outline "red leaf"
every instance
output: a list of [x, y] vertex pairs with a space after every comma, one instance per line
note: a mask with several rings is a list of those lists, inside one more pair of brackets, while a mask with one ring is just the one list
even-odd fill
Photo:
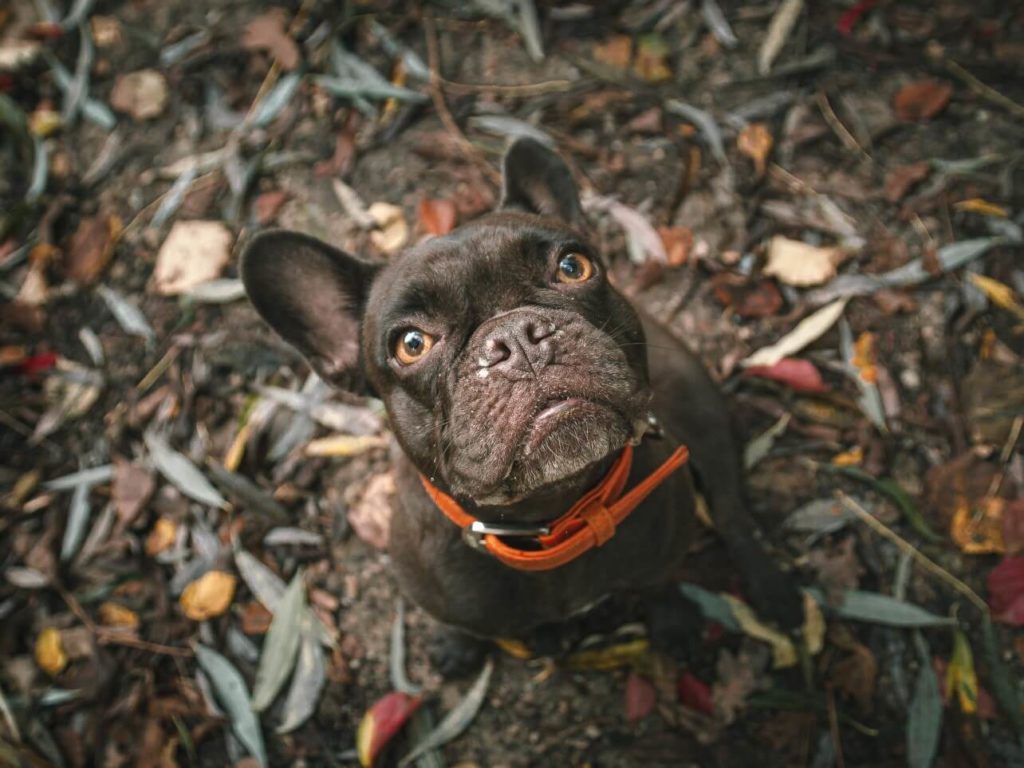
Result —
[[653, 709], [656, 702], [656, 690], [653, 684], [647, 679], [631, 671], [626, 681], [625, 698], [625, 715], [628, 721], [635, 722], [645, 718]]
[[31, 376], [44, 372], [53, 368], [58, 359], [58, 354], [51, 352], [33, 355], [23, 360], [18, 364], [17, 369], [22, 375]]
[[379, 699], [365, 714], [359, 726], [357, 734], [357, 750], [361, 766], [372, 766], [376, 758], [387, 744], [402, 728], [422, 702], [421, 698], [398, 692], [392, 692]]
[[1016, 626], [1024, 625], [1024, 556], [1006, 558], [990, 572], [987, 578], [987, 586], [989, 593], [989, 602], [995, 618], [999, 621]]
[[861, 0], [842, 15], [836, 25], [837, 32], [844, 37], [849, 37], [853, 29], [863, 16], [876, 5], [877, 0]]
[[933, 79], [927, 79], [908, 84], [899, 90], [894, 97], [893, 104], [897, 117], [901, 120], [908, 122], [926, 120], [936, 116], [946, 107], [953, 93], [953, 87], [948, 83]]
[[447, 234], [453, 230], [456, 223], [457, 213], [455, 205], [451, 200], [425, 198], [420, 201], [418, 208], [418, 217], [422, 230], [428, 234], [438, 236]]
[[683, 672], [680, 676], [677, 683], [677, 691], [678, 701], [685, 706], [708, 715], [714, 715], [714, 706], [710, 687], [690, 672]]
[[797, 392], [816, 393], [829, 391], [830, 387], [824, 382], [820, 373], [814, 364], [807, 360], [794, 358], [785, 358], [771, 366], [751, 366], [744, 371], [746, 375], [764, 378], [784, 384]]

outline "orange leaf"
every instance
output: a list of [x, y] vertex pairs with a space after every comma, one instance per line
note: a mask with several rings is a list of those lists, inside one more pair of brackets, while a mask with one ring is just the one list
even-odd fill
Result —
[[152, 557], [159, 553], [164, 551], [169, 548], [175, 543], [177, 535], [177, 523], [171, 519], [166, 517], [161, 517], [156, 522], [145, 542], [145, 548], [146, 554]]
[[457, 218], [457, 211], [455, 205], [451, 200], [441, 199], [423, 198], [418, 205], [418, 219], [422, 230], [428, 234], [436, 236], [446, 235], [454, 229]]
[[965, 498], [960, 498], [950, 526], [950, 534], [954, 543], [966, 554], [978, 554], [1005, 553], [1006, 549], [1003, 536], [1003, 515], [1005, 503], [1003, 499], [996, 497], [987, 497], [980, 500], [974, 510]]
[[100, 605], [99, 610], [100, 620], [103, 626], [129, 628], [137, 628], [140, 622], [138, 614], [134, 611], [126, 607], [116, 603], [110, 602], [105, 602]]
[[633, 69], [636, 74], [643, 79], [650, 82], [659, 82], [671, 78], [672, 73], [666, 62], [669, 51], [668, 45], [661, 36], [656, 35], [646, 35], [640, 39], [636, 52], [636, 58]]
[[237, 581], [234, 575], [223, 571], [211, 570], [187, 586], [180, 597], [180, 604], [185, 615], [192, 620], [201, 621], [221, 615], [226, 612], [233, 598]]
[[941, 113], [948, 103], [953, 92], [953, 88], [949, 83], [933, 79], [927, 79], [907, 84], [894, 95], [893, 104], [896, 115], [901, 120], [909, 122], [927, 120]]
[[68, 659], [63, 647], [60, 631], [52, 626], [43, 630], [37, 638], [35, 649], [35, 656], [38, 666], [50, 675], [58, 675], [67, 665]]
[[624, 69], [628, 68], [632, 55], [632, 39], [625, 35], [615, 35], [601, 44], [595, 44], [593, 48], [593, 55], [595, 60], [613, 67]]
[[665, 248], [668, 264], [674, 267], [683, 265], [687, 261], [694, 242], [693, 231], [687, 227], [659, 227], [657, 231]]
[[859, 336], [854, 345], [854, 355], [851, 362], [858, 370], [861, 378], [865, 383], [873, 384], [877, 382], [878, 374], [875, 364], [876, 357], [874, 348], [875, 344], [875, 335], [869, 332], [864, 332]]
[[753, 160], [755, 164], [756, 172], [759, 177], [764, 174], [766, 166], [766, 160], [772, 148], [774, 140], [766, 125], [762, 123], [752, 123], [744, 128], [737, 137], [737, 147], [740, 152]]

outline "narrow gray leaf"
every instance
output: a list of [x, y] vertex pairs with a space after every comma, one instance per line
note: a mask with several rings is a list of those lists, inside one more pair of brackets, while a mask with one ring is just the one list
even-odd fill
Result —
[[159, 62], [165, 67], [175, 64], [201, 45], [205, 44], [210, 38], [210, 34], [209, 30], [204, 29], [190, 35], [162, 49], [159, 55]]
[[4, 574], [7, 581], [14, 586], [21, 589], [40, 589], [46, 587], [50, 584], [50, 579], [42, 573], [35, 569], [29, 567], [17, 566], [11, 566], [5, 570]]
[[129, 334], [139, 336], [151, 341], [155, 339], [155, 333], [147, 320], [141, 311], [118, 293], [105, 286], [98, 286], [97, 291], [122, 329]]
[[478, 115], [470, 118], [468, 122], [471, 127], [489, 133], [514, 139], [525, 136], [536, 140], [549, 148], [555, 148], [555, 141], [549, 134], [531, 124], [516, 118], [500, 115]]
[[105, 356], [101, 341], [92, 329], [88, 327], [84, 327], [80, 329], [78, 336], [80, 341], [89, 355], [91, 360], [96, 367], [101, 367], [105, 361]]
[[251, 119], [254, 126], [264, 127], [270, 124], [291, 100], [301, 81], [301, 74], [294, 72], [281, 78], [278, 82], [262, 100], [257, 107]]
[[682, 583], [678, 585], [683, 595], [697, 604], [706, 618], [722, 625], [726, 630], [734, 632], [741, 632], [741, 627], [735, 618], [729, 603], [718, 595], [693, 584]]
[[[808, 502], [787, 516], [783, 523], [785, 529], [821, 535], [841, 530], [852, 520], [856, 519], [856, 515], [846, 506], [833, 497], [826, 497]], [[857, 502], [863, 504], [863, 500], [857, 499]]]
[[376, 20], [372, 20], [370, 26], [372, 33], [380, 39], [382, 47], [389, 56], [400, 57], [407, 73], [412, 77], [425, 82], [430, 80], [430, 71], [428, 66], [416, 52], [399, 42], [387, 29]]
[[459, 736], [469, 725], [479, 711], [484, 701], [493, 670], [493, 659], [488, 658], [482, 671], [464, 698], [444, 717], [437, 727], [413, 748], [399, 763], [399, 768], [403, 768], [428, 751], [447, 743]]
[[150, 430], [144, 434], [144, 440], [154, 464], [161, 474], [184, 494], [198, 502], [219, 508], [225, 505], [226, 501], [189, 459], [170, 447], [163, 438]]
[[76, 61], [75, 72], [66, 90], [61, 112], [62, 122], [66, 124], [72, 123], [78, 112], [82, 102], [87, 95], [90, 71], [94, 56], [91, 34], [85, 25], [79, 25], [79, 49]]
[[785, 431], [791, 419], [791, 414], [786, 413], [781, 416], [778, 421], [748, 443], [744, 450], [744, 465], [747, 470], [751, 469], [769, 455], [776, 441]]
[[258, 601], [272, 614], [276, 613], [286, 590], [285, 582], [271, 570], [247, 551], [240, 549], [234, 553], [235, 563], [241, 577]]
[[391, 628], [389, 655], [389, 669], [391, 685], [394, 690], [414, 696], [420, 694], [421, 687], [414, 684], [407, 678], [405, 659], [405, 611], [403, 598], [398, 597], [396, 607], [396, 615]]
[[903, 602], [882, 594], [855, 590], [845, 592], [842, 604], [837, 607], [829, 606], [820, 590], [812, 588], [810, 592], [821, 605], [829, 608], [841, 618], [845, 619], [905, 628], [922, 627], [950, 626], [956, 624], [954, 619], [933, 614], [917, 606]]
[[667, 110], [688, 120], [694, 124], [704, 136], [716, 159], [724, 166], [728, 163], [722, 134], [714, 118], [708, 112], [678, 100], [669, 100], [664, 104]]
[[266, 636], [256, 676], [253, 693], [253, 709], [258, 712], [267, 708], [273, 701], [291, 673], [295, 662], [300, 640], [301, 619], [306, 608], [303, 576], [301, 568], [296, 573], [281, 600]]
[[375, 434], [383, 430], [383, 423], [380, 417], [370, 409], [336, 402], [320, 402], [319, 396], [311, 397], [302, 393], [271, 386], [258, 386], [255, 390], [268, 399], [296, 411], [307, 415], [322, 425], [334, 431], [354, 435], [364, 435]]
[[803, 0], [784, 0], [779, 5], [772, 18], [765, 38], [758, 52], [757, 59], [759, 74], [765, 75], [771, 70], [771, 66], [777, 56], [784, 46], [798, 18], [803, 7]]
[[263, 542], [264, 546], [293, 545], [318, 546], [323, 543], [323, 535], [299, 528], [282, 526], [271, 529], [264, 537]]
[[213, 478], [214, 482], [228, 493], [236, 497], [244, 503], [247, 509], [258, 512], [281, 522], [286, 522], [289, 518], [288, 511], [268, 493], [244, 476], [231, 471], [212, 461], [207, 461], [207, 468]]
[[706, 23], [716, 39], [726, 47], [731, 48], [735, 47], [739, 42], [716, 0], [703, 0], [701, 8], [702, 14]]
[[33, 167], [30, 184], [25, 197], [30, 203], [36, 200], [45, 192], [49, 169], [49, 160], [47, 147], [39, 135], [33, 135]]
[[267, 760], [260, 723], [250, 704], [248, 691], [241, 675], [229, 661], [217, 652], [201, 644], [196, 645], [196, 656], [198, 663], [209, 679], [218, 700], [228, 714], [234, 734], [261, 766], [267, 766]]
[[90, 485], [80, 484], [73, 491], [61, 546], [60, 559], [65, 562], [69, 560], [76, 554], [84, 539], [91, 512], [89, 500]]
[[359, 98], [383, 100], [392, 99], [417, 103], [426, 101], [428, 97], [424, 94], [402, 87], [393, 85], [389, 82], [381, 83], [360, 82], [352, 78], [342, 78], [325, 75], [313, 75], [313, 80], [325, 90], [330, 93], [340, 97], [354, 99]]
[[1008, 667], [1000, 652], [997, 641], [995, 627], [990, 616], [986, 614], [982, 620], [982, 631], [983, 647], [989, 669], [988, 677], [992, 691], [1002, 711], [1013, 727], [1018, 736], [1021, 749], [1024, 749], [1024, 702], [1013, 674]]
[[233, 278], [211, 280], [193, 287], [186, 295], [192, 300], [199, 303], [216, 304], [230, 303], [244, 298], [246, 294], [241, 280]]
[[932, 666], [931, 654], [923, 635], [918, 631], [913, 634], [919, 662], [919, 668], [912, 699], [909, 706], [906, 735], [907, 753], [907, 761], [909, 768], [930, 768], [936, 755], [941, 730], [943, 703], [935, 673]]
[[103, 465], [103, 466], [82, 470], [43, 483], [43, 489], [51, 491], [60, 492], [74, 489], [81, 485], [91, 486], [108, 482], [112, 479], [114, 470], [113, 465]]
[[302, 724], [313, 715], [326, 680], [324, 656], [315, 627], [315, 620], [307, 609], [306, 614], [302, 619], [301, 644], [291, 685], [283, 706], [283, 720], [275, 731], [280, 734], [290, 732]]
[[164, 195], [158, 208], [151, 221], [151, 226], [160, 227], [174, 215], [180, 207], [198, 174], [195, 166], [191, 166], [180, 175]]

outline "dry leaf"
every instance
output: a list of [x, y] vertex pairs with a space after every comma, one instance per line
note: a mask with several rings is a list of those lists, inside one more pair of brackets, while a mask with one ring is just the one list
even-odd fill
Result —
[[1005, 218], [1009, 215], [1006, 208], [990, 202], [981, 198], [971, 198], [954, 203], [953, 206], [956, 210], [970, 212], [992, 217]]
[[70, 279], [81, 285], [89, 285], [97, 279], [110, 260], [123, 228], [122, 220], [116, 216], [96, 216], [83, 219], [72, 238], [65, 255], [65, 272]]
[[772, 135], [766, 125], [762, 123], [752, 123], [744, 128], [737, 137], [737, 147], [740, 152], [754, 161], [757, 177], [763, 176], [766, 168], [766, 161], [774, 142]]
[[162, 114], [167, 104], [168, 94], [166, 80], [160, 72], [150, 69], [146, 69], [118, 76], [110, 97], [111, 106], [118, 111], [131, 115], [135, 120], [142, 121], [158, 117]]
[[392, 500], [396, 492], [394, 476], [390, 472], [376, 475], [370, 479], [359, 501], [352, 505], [347, 514], [348, 520], [359, 537], [371, 545], [379, 549], [387, 549], [390, 536], [390, 523], [392, 512]]
[[783, 307], [783, 298], [774, 281], [767, 279], [751, 282], [747, 277], [731, 272], [723, 271], [714, 275], [711, 280], [715, 298], [724, 306], [731, 308], [738, 316], [745, 318], [763, 318], [775, 315]]
[[632, 39], [626, 35], [616, 35], [611, 37], [603, 43], [593, 45], [593, 56], [596, 61], [620, 69], [628, 69], [632, 56]]
[[177, 221], [160, 248], [154, 273], [154, 286], [157, 292], [163, 295], [174, 295], [184, 293], [198, 285], [219, 276], [230, 260], [233, 235], [225, 225], [218, 221]]
[[961, 710], [964, 714], [974, 714], [978, 708], [978, 683], [971, 648], [965, 635], [960, 629], [954, 629], [954, 647], [947, 671], [945, 693], [946, 699], [951, 698], [955, 691]]
[[446, 235], [454, 229], [457, 219], [456, 205], [450, 200], [425, 198], [420, 201], [418, 208], [418, 218], [421, 229], [428, 234], [438, 236]]
[[856, 368], [861, 379], [868, 384], [876, 384], [878, 380], [878, 371], [876, 363], [877, 356], [875, 350], [876, 335], [869, 332], [863, 332], [858, 337], [854, 345], [853, 359], [849, 362]]
[[300, 51], [297, 44], [286, 32], [286, 15], [283, 9], [274, 8], [251, 21], [245, 28], [242, 39], [242, 46], [249, 50], [266, 50], [273, 56], [284, 70], [291, 71], [297, 67], [300, 61]]
[[146, 538], [145, 549], [147, 555], [154, 556], [170, 548], [175, 543], [177, 536], [177, 523], [173, 520], [167, 517], [159, 517], [150, 533]]
[[654, 708], [657, 698], [657, 694], [654, 686], [647, 678], [630, 671], [626, 681], [624, 711], [626, 719], [630, 722], [636, 722], [647, 716]]
[[261, 194], [256, 198], [253, 205], [255, 218], [261, 226], [265, 226], [273, 222], [284, 204], [288, 199], [288, 193], [281, 190], [272, 190]]
[[797, 287], [806, 287], [819, 285], [833, 278], [836, 273], [836, 268], [843, 258], [842, 250], [835, 247], [818, 247], [777, 235], [770, 241], [764, 274], [778, 278], [783, 283]]
[[874, 656], [868, 648], [860, 643], [856, 643], [851, 654], [837, 663], [831, 671], [831, 677], [834, 684], [843, 694], [856, 701], [862, 712], [870, 711], [877, 680], [878, 666]]
[[893, 99], [893, 106], [897, 117], [901, 120], [909, 122], [927, 120], [941, 113], [948, 103], [953, 93], [953, 88], [949, 83], [933, 79], [927, 79], [907, 84], [896, 93]]
[[849, 535], [836, 545], [812, 550], [807, 556], [808, 565], [816, 572], [817, 579], [824, 591], [829, 603], [833, 605], [841, 604], [845, 593], [858, 587], [860, 578], [864, 570], [856, 554], [856, 539]]
[[1024, 557], [1017, 556], [1006, 558], [990, 572], [986, 579], [986, 585], [993, 616], [996, 620], [1014, 626], [1024, 626]]
[[91, 16], [90, 21], [91, 29], [94, 41], [98, 48], [107, 48], [120, 44], [122, 37], [122, 29], [120, 23], [116, 17], [112, 16], [97, 15]]
[[659, 227], [657, 230], [665, 249], [668, 265], [674, 267], [681, 266], [687, 262], [694, 243], [694, 236], [692, 230], [687, 227]]
[[864, 460], [864, 450], [862, 446], [855, 446], [849, 450], [836, 455], [832, 458], [831, 462], [833, 466], [849, 467], [850, 466], [860, 466]]
[[668, 79], [673, 75], [667, 63], [669, 47], [665, 41], [659, 34], [644, 35], [637, 44], [636, 56], [633, 67], [635, 73], [641, 78], [649, 82], [660, 82]]
[[180, 597], [180, 604], [185, 615], [192, 620], [201, 621], [221, 615], [227, 611], [233, 598], [237, 581], [234, 575], [223, 571], [211, 570], [187, 586]]
[[308, 443], [305, 448], [306, 456], [352, 457], [366, 452], [373, 449], [386, 448], [388, 444], [387, 438], [376, 435], [364, 435], [358, 436], [343, 434], [316, 439]]
[[67, 667], [68, 659], [64, 650], [60, 631], [52, 626], [43, 630], [37, 638], [35, 649], [35, 658], [38, 665], [41, 669], [51, 675], [57, 675]]
[[1003, 521], [1005, 501], [998, 497], [986, 497], [979, 500], [975, 505], [971, 504], [965, 496], [957, 496], [957, 507], [950, 524], [950, 536], [954, 543], [966, 554], [983, 554], [1006, 553], [1006, 546], [1003, 535]]
[[367, 213], [376, 225], [377, 229], [370, 233], [371, 244], [386, 254], [392, 254], [404, 246], [408, 239], [409, 230], [401, 207], [383, 202], [375, 202], [367, 208]]
[[727, 725], [733, 723], [738, 713], [744, 708], [751, 693], [755, 690], [757, 681], [750, 656], [744, 652], [735, 657], [730, 651], [723, 649], [719, 655], [717, 663], [717, 676], [711, 692], [715, 713], [719, 719]]
[[262, 604], [254, 601], [246, 604], [243, 608], [241, 615], [241, 628], [244, 633], [248, 635], [260, 635], [264, 634], [268, 631], [274, 615]]
[[154, 475], [147, 468], [118, 459], [114, 465], [114, 474], [112, 484], [112, 499], [122, 530], [132, 524], [155, 490], [156, 482]]
[[138, 627], [140, 623], [138, 614], [134, 611], [126, 607], [116, 603], [110, 602], [105, 602], [100, 605], [99, 610], [100, 621], [104, 626], [129, 628], [133, 629]]
[[929, 175], [931, 168], [931, 163], [927, 160], [900, 167], [887, 174], [884, 186], [886, 199], [890, 202], [896, 203], [903, 199], [910, 190]]
[[980, 274], [969, 273], [968, 277], [974, 286], [983, 292], [989, 300], [1001, 308], [1024, 320], [1024, 305], [1018, 299], [1014, 290], [1007, 285], [999, 281]]
[[780, 360], [798, 352], [820, 337], [831, 328], [843, 313], [848, 299], [840, 298], [825, 306], [802, 320], [791, 332], [775, 343], [758, 351], [741, 361], [743, 367], [760, 366], [772, 366]]

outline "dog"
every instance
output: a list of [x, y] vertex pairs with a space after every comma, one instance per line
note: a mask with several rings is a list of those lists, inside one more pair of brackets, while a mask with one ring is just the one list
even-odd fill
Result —
[[384, 265], [361, 259], [305, 235], [279, 230], [257, 234], [242, 255], [239, 269], [249, 299], [268, 325], [301, 353], [324, 380], [342, 390], [383, 400], [400, 453], [389, 550], [401, 592], [440, 622], [432, 653], [432, 661], [447, 677], [467, 673], [482, 662], [492, 638], [531, 641], [616, 592], [642, 595], [654, 645], [677, 645], [694, 632], [693, 612], [673, 581], [693, 536], [698, 496], [704, 500], [749, 598], [762, 617], [789, 631], [802, 626], [804, 606], [796, 583], [765, 551], [745, 502], [741, 467], [725, 401], [698, 359], [657, 325], [645, 320], [612, 285], [588, 229], [570, 170], [560, 157], [535, 139], [520, 138], [504, 154], [502, 201], [495, 211], [443, 235], [417, 244]]

